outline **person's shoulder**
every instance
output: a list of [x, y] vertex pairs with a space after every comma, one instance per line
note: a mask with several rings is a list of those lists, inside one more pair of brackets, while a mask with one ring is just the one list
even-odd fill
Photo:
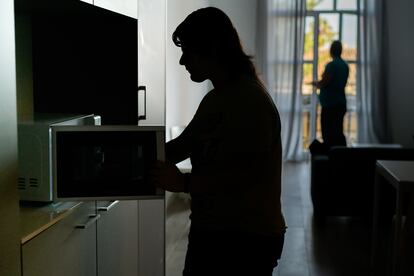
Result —
[[332, 61], [336, 63], [334, 64], [337, 64], [341, 66], [348, 66], [348, 62], [343, 59], [342, 57], [337, 57], [339, 58], [336, 58]]
[[260, 80], [250, 77], [245, 77], [241, 78], [237, 85], [240, 90], [247, 92], [267, 92], [266, 88], [260, 81]]
[[336, 66], [340, 69], [337, 69], [344, 73], [349, 71], [349, 66], [347, 62], [341, 58], [338, 58], [336, 62], [337, 65]]
[[346, 68], [348, 67], [348, 63], [344, 60], [341, 58], [334, 58], [334, 59], [327, 63], [326, 68], [329, 72], [330, 69], [331, 71], [342, 70], [342, 68]]
[[273, 113], [275, 110], [277, 113], [277, 109], [275, 104], [266, 87], [260, 80], [256, 79], [252, 79], [247, 81], [245, 85], [245, 89], [250, 92], [248, 93], [249, 97], [249, 100], [252, 105], [252, 109], [256, 108], [258, 113], [269, 113], [267, 112]]
[[207, 92], [203, 97], [201, 101], [201, 103], [211, 100], [215, 97], [215, 94], [217, 94], [215, 89], [213, 87], [213, 89]]
[[217, 105], [216, 93], [215, 89], [213, 89], [211, 90], [205, 94], [201, 100], [197, 109], [197, 113], [203, 112], [201, 113], [204, 113], [205, 112], [213, 106]]
[[330, 70], [334, 68], [335, 66], [335, 60], [332, 60], [328, 62], [325, 66], [325, 70]]
[[346, 61], [341, 57], [340, 57], [336, 59], [337, 62], [343, 64], [348, 64], [347, 61]]
[[344, 66], [348, 68], [349, 66], [348, 62], [342, 59], [341, 58], [343, 65], [344, 63]]

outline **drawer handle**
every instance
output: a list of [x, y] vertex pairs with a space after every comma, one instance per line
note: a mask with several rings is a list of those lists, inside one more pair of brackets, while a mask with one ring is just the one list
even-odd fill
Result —
[[81, 229], [86, 229], [94, 223], [100, 218], [100, 215], [98, 214], [91, 214], [93, 215], [89, 215], [89, 220], [84, 224], [82, 224], [76, 225], [76, 228]]
[[119, 202], [119, 200], [114, 200], [116, 201], [112, 201], [108, 206], [102, 207], [98, 207], [98, 211], [108, 211], [118, 204]]

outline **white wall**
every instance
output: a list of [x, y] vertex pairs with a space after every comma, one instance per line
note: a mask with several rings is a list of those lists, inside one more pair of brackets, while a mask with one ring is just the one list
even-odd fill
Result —
[[15, 276], [20, 275], [19, 218], [18, 214], [17, 175], [17, 133], [16, 100], [15, 51], [14, 24], [14, 13], [13, 0], [1, 0], [0, 3], [0, 100], [0, 218], [1, 222], [0, 233], [0, 275]]
[[211, 87], [210, 82], [205, 82], [201, 84], [193, 83], [190, 79], [188, 74], [183, 66], [179, 65], [179, 59], [181, 55], [181, 50], [172, 43], [171, 36], [175, 29], [185, 18], [189, 14], [193, 11], [200, 8], [210, 6], [214, 6], [221, 9], [229, 15], [239, 33], [243, 44], [247, 53], [251, 55], [255, 54], [256, 2], [256, 0], [194, 0], [190, 1], [186, 0], [174, 0], [168, 1], [167, 12], [167, 44], [166, 101], [166, 122], [167, 130], [172, 126], [182, 126], [187, 124], [192, 118], [202, 98]]
[[256, 46], [255, 42], [256, 38], [256, 27], [257, 5], [257, 0], [210, 0], [211, 5], [221, 9], [229, 16], [238, 32], [243, 46], [247, 54], [255, 56]]
[[388, 113], [389, 121], [391, 125], [392, 135], [394, 141], [408, 147], [414, 147], [414, 72], [414, 38], [413, 34], [414, 18], [413, 14], [414, 10], [414, 1], [410, 0], [395, 0], [391, 1], [387, 1], [387, 10], [386, 8], [389, 40], [388, 41], [388, 58], [389, 62], [388, 73], [388, 105], [389, 103]]

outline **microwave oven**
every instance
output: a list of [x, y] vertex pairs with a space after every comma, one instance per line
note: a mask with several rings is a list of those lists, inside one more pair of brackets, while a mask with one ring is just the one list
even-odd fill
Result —
[[148, 199], [164, 197], [164, 190], [155, 187], [148, 177], [152, 164], [157, 160], [164, 160], [165, 126], [108, 125], [98, 126], [56, 126], [52, 128], [52, 162], [54, 198], [55, 202], [64, 201], [71, 201], [129, 199]]
[[21, 201], [53, 202], [52, 163], [52, 127], [59, 126], [69, 125], [73, 126], [92, 125], [100, 125], [100, 116], [96, 116], [92, 114], [85, 115], [51, 114], [43, 113], [45, 114], [36, 113], [33, 119], [18, 122], [18, 165], [19, 169], [18, 176], [18, 189]]

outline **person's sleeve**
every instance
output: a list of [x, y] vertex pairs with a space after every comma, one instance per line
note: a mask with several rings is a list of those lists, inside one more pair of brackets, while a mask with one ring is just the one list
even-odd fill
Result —
[[325, 66], [325, 69], [322, 75], [322, 79], [318, 82], [318, 88], [323, 88], [325, 87], [331, 82], [333, 74], [334, 74], [334, 67], [332, 61]]

